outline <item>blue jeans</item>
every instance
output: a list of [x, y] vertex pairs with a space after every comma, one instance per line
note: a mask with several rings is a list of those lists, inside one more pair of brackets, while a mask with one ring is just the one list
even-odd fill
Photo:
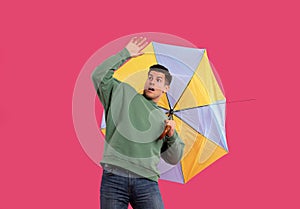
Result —
[[103, 172], [100, 193], [100, 199], [101, 209], [127, 209], [129, 202], [134, 209], [164, 209], [164, 207], [158, 185], [158, 183], [145, 178], [140, 177], [135, 174], [123, 169], [116, 167], [109, 166], [111, 167], [104, 167]]

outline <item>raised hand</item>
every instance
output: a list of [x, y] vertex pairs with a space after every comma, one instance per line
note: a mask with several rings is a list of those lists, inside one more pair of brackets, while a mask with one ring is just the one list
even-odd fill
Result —
[[144, 53], [140, 51], [147, 46], [148, 43], [146, 38], [144, 37], [135, 37], [133, 38], [132, 38], [128, 44], [127, 44], [125, 48], [127, 49], [130, 54], [131, 57], [135, 57], [143, 54]]

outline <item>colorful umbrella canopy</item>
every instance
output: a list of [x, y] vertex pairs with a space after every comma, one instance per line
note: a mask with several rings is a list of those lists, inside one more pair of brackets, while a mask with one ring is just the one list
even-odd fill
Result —
[[[133, 87], [142, 94], [148, 71], [150, 66], [158, 63], [168, 68], [173, 77], [170, 89], [159, 101], [158, 105], [166, 114], [170, 114], [172, 118], [176, 123], [176, 130], [186, 145], [182, 159], [176, 166], [168, 164], [161, 159], [158, 168], [161, 174], [161, 179], [182, 183], [186, 183], [192, 178], [208, 166], [223, 156], [228, 153], [225, 130], [225, 108], [226, 100], [221, 88], [213, 72], [205, 49], [191, 48], [152, 42], [143, 50], [143, 55], [131, 59], [118, 69], [114, 76], [118, 80], [129, 83]], [[105, 128], [105, 121], [102, 120], [101, 128]]]

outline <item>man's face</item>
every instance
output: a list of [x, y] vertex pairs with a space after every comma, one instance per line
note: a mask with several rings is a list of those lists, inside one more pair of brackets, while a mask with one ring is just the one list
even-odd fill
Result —
[[165, 85], [165, 74], [155, 71], [151, 71], [148, 76], [148, 78], [145, 83], [144, 88], [144, 96], [148, 99], [150, 99], [155, 102], [158, 102], [163, 93], [168, 91], [169, 89], [169, 85]]

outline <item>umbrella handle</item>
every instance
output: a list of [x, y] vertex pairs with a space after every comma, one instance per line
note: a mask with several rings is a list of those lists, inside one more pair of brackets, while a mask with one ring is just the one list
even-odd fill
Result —
[[166, 134], [170, 131], [171, 127], [170, 125], [167, 125], [164, 130], [162, 134], [161, 134], [159, 138], [160, 140], [164, 138]]

